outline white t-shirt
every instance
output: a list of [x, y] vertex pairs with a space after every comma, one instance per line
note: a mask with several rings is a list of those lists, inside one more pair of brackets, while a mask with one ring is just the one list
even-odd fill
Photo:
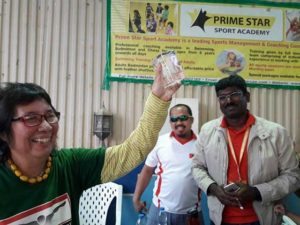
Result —
[[147, 158], [145, 164], [151, 167], [156, 167], [155, 172], [157, 176], [153, 191], [153, 198], [152, 200], [155, 206], [160, 207], [164, 207], [167, 212], [179, 214], [186, 214], [188, 210], [196, 206], [200, 207], [199, 202], [200, 189], [198, 189], [191, 172], [192, 157], [194, 152], [194, 146], [196, 139], [191, 140], [183, 145], [168, 133], [159, 137], [156, 145]]

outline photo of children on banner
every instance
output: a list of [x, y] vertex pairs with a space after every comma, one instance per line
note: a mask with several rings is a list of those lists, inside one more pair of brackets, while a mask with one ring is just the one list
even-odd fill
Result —
[[141, 17], [139, 11], [140, 10], [134, 10], [134, 17], [132, 21], [135, 26], [137, 30], [136, 32], [140, 33], [144, 33], [146, 32], [142, 29], [141, 22]]
[[164, 5], [161, 3], [157, 3], [141, 2], [135, 1], [130, 3], [129, 21], [128, 28], [128, 32], [135, 33], [141, 33], [163, 35], [175, 35], [177, 27], [178, 21], [178, 4], [172, 4]]
[[218, 68], [223, 74], [230, 75], [235, 75], [242, 71], [244, 68], [246, 63], [245, 60], [244, 56], [239, 52], [235, 50], [223, 50], [219, 55], [217, 59], [216, 64]]
[[175, 35], [174, 28], [174, 23], [170, 21], [167, 23], [167, 26], [165, 32], [166, 35], [172, 35], [170, 36]]
[[162, 16], [160, 22], [159, 20], [160, 28], [160, 29], [164, 29], [166, 27], [168, 19], [169, 19], [169, 5], [164, 5], [164, 8], [162, 12]]
[[150, 3], [147, 3], [146, 6], [145, 13], [147, 19], [151, 14], [153, 14], [154, 11]]
[[286, 29], [287, 27], [286, 34], [286, 40], [289, 41], [300, 41], [300, 11], [296, 11], [294, 10], [292, 11], [287, 11], [286, 14]]
[[163, 7], [161, 3], [158, 3], [156, 10], [156, 20], [159, 21], [160, 21], [160, 20], [162, 16]]
[[147, 32], [154, 33], [156, 32], [157, 25], [157, 21], [156, 21], [153, 13], [149, 14], [147, 17], [146, 24]]

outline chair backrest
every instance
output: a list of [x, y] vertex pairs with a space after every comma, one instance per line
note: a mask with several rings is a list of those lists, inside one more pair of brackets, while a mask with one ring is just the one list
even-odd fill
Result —
[[[133, 203], [133, 193], [124, 193], [122, 197], [122, 215], [121, 224], [124, 225], [131, 225], [136, 224], [138, 218], [138, 214], [135, 209]], [[153, 175], [148, 185], [144, 191], [141, 197], [141, 200], [146, 202], [146, 206], [149, 210], [149, 208], [152, 202], [153, 191], [154, 185], [156, 179], [156, 175]]]
[[282, 220], [282, 222], [283, 220], [282, 225], [298, 225], [296, 223], [287, 216], [285, 215], [283, 215]]
[[105, 225], [106, 223], [108, 210], [110, 205], [114, 198], [116, 198], [116, 225], [121, 225], [122, 198], [122, 193], [123, 189], [122, 185], [119, 185], [115, 183], [109, 182], [111, 183], [100, 184], [88, 189], [83, 192], [80, 198], [79, 207], [79, 211], [80, 225]]

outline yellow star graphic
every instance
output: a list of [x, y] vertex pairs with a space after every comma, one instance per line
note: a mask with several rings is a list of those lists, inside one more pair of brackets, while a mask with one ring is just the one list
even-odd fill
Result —
[[191, 12], [188, 12], [188, 14], [191, 18], [191, 21], [195, 21], [199, 14], [199, 10], [195, 9]]

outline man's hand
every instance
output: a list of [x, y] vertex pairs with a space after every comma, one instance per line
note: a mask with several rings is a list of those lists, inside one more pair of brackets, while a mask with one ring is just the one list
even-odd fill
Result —
[[285, 208], [283, 204], [276, 204], [274, 207], [274, 211], [276, 215], [285, 215], [286, 213], [286, 212]]
[[225, 205], [231, 206], [240, 207], [240, 205], [237, 198], [235, 193], [232, 193], [226, 192], [222, 186], [219, 186], [215, 183], [214, 183], [210, 185], [208, 189], [208, 194], [217, 197], [220, 202]]
[[143, 202], [139, 200], [135, 199], [133, 199], [133, 201], [134, 207], [137, 212], [143, 211], [147, 211], [146, 204], [146, 202]]
[[241, 187], [240, 189], [237, 193], [237, 196], [241, 203], [247, 203], [255, 201], [259, 201], [261, 200], [261, 196], [257, 188], [243, 183], [236, 183]]
[[156, 76], [153, 83], [152, 87], [152, 91], [154, 95], [155, 95], [162, 100], [166, 101], [170, 101], [174, 93], [178, 90], [181, 85], [180, 83], [176, 83], [173, 85], [166, 87], [163, 85], [165, 84], [162, 72], [162, 66], [160, 65], [156, 67]]

